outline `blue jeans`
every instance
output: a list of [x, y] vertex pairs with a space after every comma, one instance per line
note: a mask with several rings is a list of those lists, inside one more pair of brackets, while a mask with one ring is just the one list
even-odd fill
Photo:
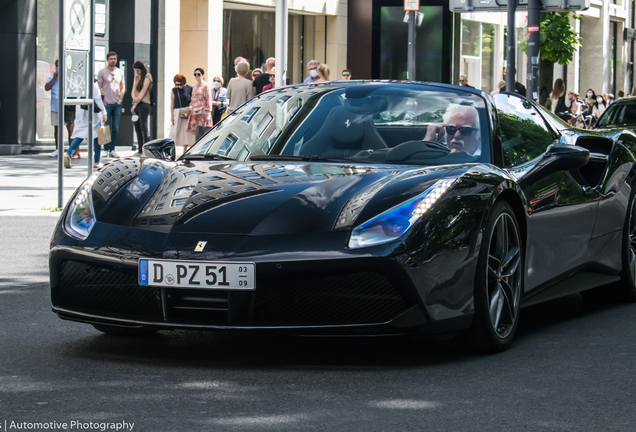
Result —
[[117, 141], [117, 136], [121, 113], [121, 104], [107, 104], [105, 106], [108, 118], [106, 124], [110, 127], [111, 133], [111, 142], [104, 146], [104, 150], [109, 151], [115, 150], [115, 146]]
[[[98, 142], [98, 138], [96, 136], [94, 139], [94, 155], [95, 163], [99, 163], [101, 154], [101, 147]], [[71, 156], [74, 154], [76, 148], [81, 144], [84, 139], [82, 138], [74, 138], [70, 145], [67, 153]]]

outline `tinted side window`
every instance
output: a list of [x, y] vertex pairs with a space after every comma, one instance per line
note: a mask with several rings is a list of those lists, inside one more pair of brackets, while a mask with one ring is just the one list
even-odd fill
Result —
[[498, 94], [494, 97], [500, 126], [500, 132], [503, 150], [504, 166], [513, 167], [529, 161], [541, 155], [554, 140], [550, 131], [543, 119], [534, 107], [528, 102], [514, 95]]

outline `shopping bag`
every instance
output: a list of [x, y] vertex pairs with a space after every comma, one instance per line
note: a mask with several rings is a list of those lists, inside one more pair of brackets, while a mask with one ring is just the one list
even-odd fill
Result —
[[110, 128], [107, 124], [106, 126], [97, 128], [98, 141], [99, 145], [103, 145], [108, 144], [111, 142], [111, 135]]

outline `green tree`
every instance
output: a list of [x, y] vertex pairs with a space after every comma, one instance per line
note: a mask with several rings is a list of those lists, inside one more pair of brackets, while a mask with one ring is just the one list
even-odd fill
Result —
[[[581, 46], [581, 38], [579, 34], [575, 32], [571, 25], [570, 20], [571, 14], [574, 19], [581, 20], [583, 16], [575, 13], [565, 12], [542, 13], [540, 28], [540, 40], [541, 58], [546, 61], [566, 65], [573, 60], [573, 55], [577, 46]], [[522, 50], [527, 53], [527, 40], [521, 42]]]

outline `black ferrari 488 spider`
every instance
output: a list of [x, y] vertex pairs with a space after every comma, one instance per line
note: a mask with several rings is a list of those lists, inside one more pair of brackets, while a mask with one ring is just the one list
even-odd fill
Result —
[[521, 307], [581, 291], [590, 298], [603, 295], [636, 301], [636, 228], [635, 181], [636, 135], [626, 130], [587, 131], [574, 129], [524, 97], [503, 93], [492, 97], [478, 90], [441, 84], [368, 81], [350, 81], [281, 87], [260, 95], [230, 114], [175, 162], [173, 141], [158, 139], [143, 146], [144, 157], [116, 159], [91, 175], [69, 201], [52, 236], [50, 258], [52, 310], [63, 319], [87, 323], [110, 334], [139, 335], [169, 329], [227, 329], [283, 331], [298, 334], [392, 334], [443, 335], [459, 346], [493, 353], [508, 347], [519, 321]]

